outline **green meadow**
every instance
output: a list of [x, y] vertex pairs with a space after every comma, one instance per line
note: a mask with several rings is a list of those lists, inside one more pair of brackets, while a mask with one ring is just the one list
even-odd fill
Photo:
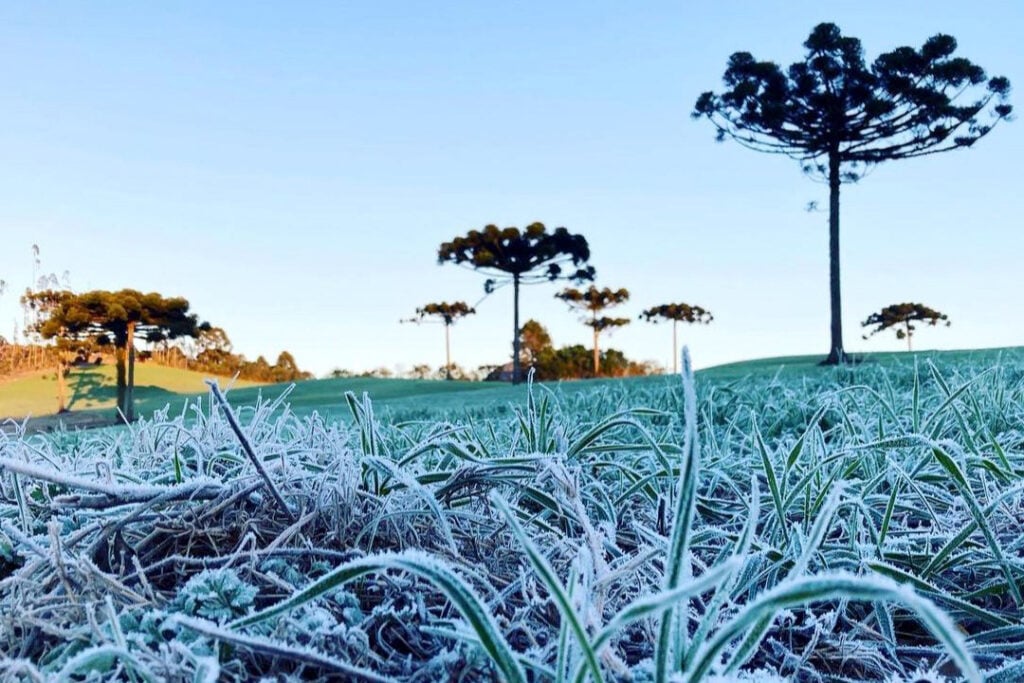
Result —
[[[526, 388], [497, 382], [419, 380], [365, 377], [311, 380], [274, 385], [210, 375], [153, 364], [137, 364], [134, 392], [138, 414], [148, 416], [167, 407], [173, 414], [188, 403], [208, 396], [206, 380], [216, 381], [235, 404], [251, 404], [262, 398], [272, 400], [286, 392], [291, 412], [304, 416], [317, 412], [324, 417], [343, 418], [350, 415], [344, 396], [346, 392], [369, 395], [375, 404], [408, 414], [456, 413], [464, 409], [495, 408], [501, 410], [522, 399]], [[116, 377], [113, 365], [73, 367], [68, 378], [69, 414], [65, 416], [68, 425], [89, 424], [89, 419], [75, 421], [76, 414], [99, 421], [116, 419]], [[0, 418], [55, 418], [57, 387], [54, 371], [32, 373], [0, 384]], [[696, 372], [696, 378], [722, 383], [755, 376], [798, 377], [831, 372], [819, 366], [820, 355], [769, 358], [721, 365]], [[917, 356], [950, 362], [981, 363], [1024, 359], [1024, 347], [984, 350], [932, 351], [919, 354], [897, 352], [871, 353], [860, 357], [865, 365], [904, 363]], [[545, 384], [567, 395], [620, 386], [640, 387], [674, 381], [665, 375], [617, 379], [569, 380]]]

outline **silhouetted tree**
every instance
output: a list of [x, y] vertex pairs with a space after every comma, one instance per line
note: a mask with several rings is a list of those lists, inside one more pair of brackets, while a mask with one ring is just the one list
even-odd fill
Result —
[[[173, 339], [184, 336], [196, 336], [199, 326], [196, 315], [189, 313], [189, 301], [180, 297], [165, 297], [155, 292], [146, 294], [130, 289], [117, 291], [92, 291], [80, 294], [57, 293], [58, 303], [47, 309], [46, 316], [37, 323], [37, 331], [46, 339], [65, 335], [75, 338], [94, 338], [100, 343], [114, 343], [117, 368], [117, 405], [128, 420], [134, 420], [133, 398], [134, 374], [134, 343], [136, 339]], [[45, 301], [55, 296], [53, 289], [26, 294], [24, 300], [31, 302]]]
[[584, 291], [574, 288], [566, 288], [554, 296], [564, 301], [573, 309], [590, 313], [581, 320], [586, 325], [592, 328], [593, 340], [593, 370], [596, 377], [600, 372], [600, 360], [599, 337], [602, 332], [629, 324], [630, 320], [626, 318], [599, 317], [598, 313], [608, 308], [620, 305], [628, 300], [630, 295], [627, 289], [622, 288], [615, 290], [608, 288], [599, 289], [593, 285]]
[[[438, 251], [438, 263], [453, 262], [495, 276], [485, 280], [485, 292], [490, 293], [498, 286], [511, 282], [513, 286], [514, 323], [513, 332], [513, 383], [521, 380], [519, 345], [519, 285], [564, 279], [579, 283], [594, 279], [594, 267], [587, 265], [590, 255], [588, 243], [582, 235], [572, 234], [564, 227], [558, 227], [549, 233], [542, 223], [534, 222], [521, 231], [514, 227], [501, 228], [488, 224], [482, 231], [472, 230], [466, 235], [441, 244]], [[562, 268], [571, 264], [572, 270], [566, 272]]]
[[[870, 66], [865, 63], [860, 40], [842, 35], [837, 25], [826, 22], [815, 27], [804, 45], [807, 56], [784, 71], [775, 63], [758, 61], [747, 51], [732, 54], [723, 78], [727, 90], [721, 94], [706, 91], [697, 99], [693, 118], [707, 117], [715, 126], [719, 141], [728, 137], [756, 151], [784, 154], [800, 161], [805, 172], [829, 182], [829, 243], [831, 326], [831, 347], [826, 363], [844, 363], [849, 359], [843, 348], [840, 285], [839, 214], [840, 184], [858, 180], [868, 167], [885, 161], [910, 158], [968, 147], [990, 132], [994, 124], [1010, 115], [1012, 108], [1007, 102], [1011, 83], [1004, 77], [987, 79], [984, 69], [954, 54], [957, 44], [952, 36], [938, 34], [927, 40], [919, 50], [902, 46], [879, 56]], [[963, 105], [954, 104], [958, 99], [985, 84], [979, 97]], [[979, 120], [987, 110], [992, 118], [987, 124]]]
[[711, 312], [699, 306], [694, 306], [684, 303], [672, 303], [659, 305], [643, 311], [640, 317], [656, 324], [660, 319], [672, 321], [673, 337], [673, 374], [678, 373], [678, 359], [677, 326], [680, 321], [692, 324], [709, 324], [713, 319]]
[[932, 309], [922, 304], [914, 303], [902, 303], [888, 306], [870, 316], [862, 323], [862, 327], [876, 327], [868, 334], [863, 336], [864, 340], [888, 328], [895, 328], [896, 338], [907, 340], [908, 351], [912, 351], [912, 338], [915, 328], [912, 322], [924, 322], [933, 327], [944, 321], [947, 328], [950, 324], [947, 315]]
[[451, 326], [460, 319], [476, 313], [475, 309], [462, 301], [457, 301], [452, 303], [444, 302], [426, 304], [416, 310], [417, 318], [413, 321], [421, 321], [427, 317], [433, 317], [439, 319], [444, 324], [445, 334], [446, 367], [445, 380], [451, 380], [450, 330]]

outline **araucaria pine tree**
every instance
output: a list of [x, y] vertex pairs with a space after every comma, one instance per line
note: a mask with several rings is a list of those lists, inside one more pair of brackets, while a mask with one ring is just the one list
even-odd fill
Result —
[[692, 116], [711, 120], [720, 141], [729, 138], [757, 151], [787, 155], [801, 162], [804, 172], [827, 181], [829, 189], [830, 349], [826, 363], [844, 363], [849, 359], [843, 348], [840, 281], [839, 213], [840, 184], [859, 180], [868, 168], [886, 161], [910, 158], [970, 147], [1011, 114], [1010, 83], [1005, 77], [987, 78], [984, 69], [954, 54], [957, 44], [953, 36], [938, 34], [927, 40], [920, 49], [900, 47], [883, 54], [868, 66], [859, 39], [842, 35], [836, 24], [824, 23], [815, 27], [805, 43], [806, 57], [784, 70], [774, 63], [756, 60], [749, 52], [733, 53], [724, 75], [725, 92], [704, 92], [698, 99]]
[[622, 288], [615, 290], [608, 288], [599, 289], [592, 284], [588, 289], [583, 290], [568, 287], [554, 296], [564, 301], [573, 309], [587, 312], [582, 320], [583, 324], [592, 328], [593, 340], [593, 367], [595, 376], [600, 374], [600, 360], [599, 337], [602, 332], [607, 331], [629, 324], [630, 320], [626, 318], [615, 318], [597, 315], [605, 309], [616, 306], [628, 301], [630, 295], [627, 289]]
[[460, 319], [476, 313], [475, 309], [463, 301], [430, 303], [416, 310], [417, 320], [422, 320], [427, 317], [433, 317], [439, 319], [444, 324], [445, 334], [445, 350], [446, 354], [445, 375], [446, 380], [452, 380], [451, 371], [452, 366], [450, 348], [450, 327]]
[[911, 322], [923, 322], [933, 327], [943, 321], [947, 327], [951, 324], [947, 315], [918, 303], [902, 303], [888, 306], [870, 316], [862, 323], [862, 327], [875, 327], [872, 331], [862, 338], [866, 339], [886, 329], [894, 328], [898, 340], [906, 339], [908, 351], [912, 351], [912, 337], [916, 328]]
[[496, 287], [509, 283], [513, 285], [514, 326], [513, 331], [513, 383], [522, 379], [520, 354], [519, 299], [520, 285], [559, 280], [567, 280], [577, 283], [594, 280], [595, 270], [588, 263], [590, 252], [587, 241], [582, 235], [570, 233], [565, 227], [559, 227], [550, 232], [542, 223], [534, 222], [522, 230], [514, 227], [501, 228], [488, 224], [482, 231], [472, 230], [466, 235], [441, 244], [438, 250], [438, 263], [452, 262], [492, 275], [485, 282], [485, 293], [493, 292]]
[[115, 349], [117, 381], [117, 407], [129, 422], [134, 419], [133, 391], [134, 387], [135, 341], [141, 339], [154, 342], [188, 336], [196, 338], [201, 327], [195, 314], [189, 312], [189, 302], [181, 297], [165, 297], [158, 293], [143, 293], [129, 289], [116, 291], [97, 290], [78, 294], [67, 292], [57, 293], [47, 290], [26, 294], [24, 300], [30, 304], [46, 304], [41, 308], [46, 316], [36, 324], [37, 331], [45, 338], [63, 337], [74, 339], [91, 339], [100, 344], [112, 344]]
[[673, 374], [678, 373], [678, 356], [677, 327], [679, 322], [684, 322], [692, 324], [709, 324], [713, 319], [711, 312], [701, 307], [684, 303], [671, 303], [652, 307], [642, 312], [641, 317], [649, 322], [656, 323], [661, 319], [671, 321], [673, 332]]

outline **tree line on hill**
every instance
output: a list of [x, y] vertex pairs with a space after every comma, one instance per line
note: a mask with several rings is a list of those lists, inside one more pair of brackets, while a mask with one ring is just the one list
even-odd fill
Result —
[[162, 343], [154, 345], [153, 349], [139, 354], [146, 360], [151, 359], [158, 364], [221, 376], [231, 377], [260, 382], [284, 382], [311, 379], [314, 374], [300, 369], [292, 353], [286, 350], [281, 352], [274, 363], [270, 363], [262, 354], [250, 362], [243, 354], [234, 353], [231, 340], [222, 328], [203, 324], [194, 337], [173, 345]]

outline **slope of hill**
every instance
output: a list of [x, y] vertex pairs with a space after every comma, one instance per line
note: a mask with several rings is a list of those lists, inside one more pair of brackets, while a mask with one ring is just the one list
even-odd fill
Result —
[[[395, 410], [411, 417], [468, 412], [522, 403], [526, 390], [525, 385], [484, 382], [389, 379], [355, 377], [263, 385], [253, 382], [216, 378], [235, 406], [254, 405], [259, 399], [272, 400], [289, 390], [287, 402], [294, 413], [305, 416], [315, 411], [329, 419], [347, 418], [350, 414], [344, 394], [351, 391], [358, 399], [367, 393], [378, 410]], [[115, 369], [111, 366], [75, 368], [68, 379], [70, 413], [54, 416], [57, 403], [55, 373], [38, 373], [0, 384], [0, 418], [40, 418], [35, 429], [47, 429], [60, 422], [69, 427], [108, 424], [115, 419]], [[172, 413], [181, 410], [189, 399], [207, 395], [206, 374], [141, 363], [136, 370], [136, 413], [143, 417], [170, 406]], [[769, 374], [787, 377], [837, 371], [819, 366], [820, 354], [759, 359], [706, 368], [696, 373], [697, 379], [726, 383]], [[935, 358], [950, 362], [997, 362], [1002, 359], [1024, 362], [1024, 346], [997, 349], [871, 353], [860, 357], [863, 364], [891, 364], [912, 363], [914, 359]], [[677, 378], [670, 376], [651, 376], [616, 379], [577, 380], [546, 383], [548, 387], [570, 396], [585, 390], [626, 386], [656, 388]]]
[[[186, 396], [206, 393], [205, 374], [157, 365], [140, 363], [135, 368], [135, 396], [140, 415], [163, 408], [169, 402], [179, 402]], [[55, 414], [57, 406], [57, 383], [54, 371], [25, 375], [0, 384], [0, 417], [35, 417]], [[74, 367], [67, 379], [67, 406], [71, 413], [112, 409], [116, 406], [116, 368], [110, 365]], [[256, 387], [256, 382], [237, 381], [235, 387]], [[227, 384], [231, 379], [221, 378], [221, 384]]]

